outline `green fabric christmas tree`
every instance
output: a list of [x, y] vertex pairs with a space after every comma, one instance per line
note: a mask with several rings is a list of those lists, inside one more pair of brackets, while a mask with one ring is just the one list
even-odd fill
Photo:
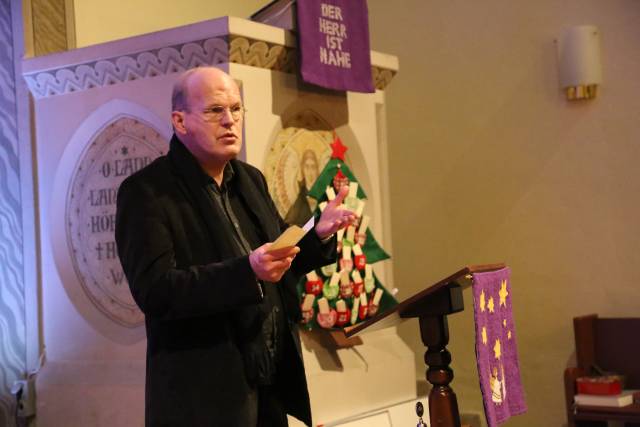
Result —
[[349, 194], [344, 201], [345, 206], [356, 213], [358, 219], [356, 223], [345, 230], [338, 231], [338, 254], [336, 262], [308, 274], [298, 282], [298, 291], [303, 314], [302, 322], [307, 329], [321, 328], [328, 329], [341, 328], [357, 324], [396, 305], [397, 301], [386, 289], [373, 272], [372, 264], [391, 258], [377, 242], [368, 226], [370, 218], [363, 213], [366, 198], [366, 194], [345, 162], [344, 155], [347, 149], [336, 135], [332, 144], [332, 157], [318, 177], [308, 194], [319, 202], [315, 215], [319, 216], [326, 203], [334, 198], [339, 189], [345, 185], [349, 185]]

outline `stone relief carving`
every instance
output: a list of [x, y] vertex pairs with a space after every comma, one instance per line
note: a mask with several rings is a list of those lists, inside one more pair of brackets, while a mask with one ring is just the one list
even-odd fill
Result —
[[384, 90], [392, 80], [395, 74], [392, 70], [386, 69], [381, 68], [373, 66], [372, 69], [372, 77], [374, 81], [374, 87], [379, 90]]
[[[228, 42], [227, 37], [211, 38], [134, 54], [116, 57], [39, 72], [25, 73], [24, 77], [31, 92], [38, 99], [121, 83], [128, 81], [183, 71], [187, 69], [203, 65], [212, 65], [229, 62], [295, 74], [297, 67], [297, 51], [292, 48], [238, 36], [231, 35]], [[391, 71], [372, 66], [375, 87], [381, 90], [386, 87], [395, 74]]]
[[24, 77], [30, 90], [36, 98], [41, 98], [115, 84], [137, 79], [178, 72], [201, 65], [214, 65], [228, 61], [228, 44], [226, 38], [221, 37], [192, 42], [139, 53], [96, 61], [42, 72], [26, 73]]
[[296, 53], [294, 49], [280, 45], [269, 44], [263, 41], [257, 41], [242, 37], [232, 36], [230, 44], [229, 59], [230, 62], [291, 73], [295, 72], [297, 64], [296, 59]]
[[150, 163], [157, 157], [167, 152], [168, 144], [164, 137], [149, 125], [134, 118], [125, 116], [117, 119], [100, 130], [88, 143], [76, 166], [67, 197], [66, 217], [67, 237], [72, 262], [81, 286], [93, 304], [111, 319], [124, 326], [133, 327], [143, 324], [144, 316], [133, 300], [117, 254], [114, 233], [117, 190], [122, 181], [128, 176]]

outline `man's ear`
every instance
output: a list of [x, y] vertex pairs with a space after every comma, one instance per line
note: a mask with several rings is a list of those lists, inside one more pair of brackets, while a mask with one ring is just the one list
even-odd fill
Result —
[[173, 111], [171, 115], [171, 119], [173, 127], [176, 133], [182, 135], [186, 134], [186, 128], [184, 122], [184, 112], [182, 111]]

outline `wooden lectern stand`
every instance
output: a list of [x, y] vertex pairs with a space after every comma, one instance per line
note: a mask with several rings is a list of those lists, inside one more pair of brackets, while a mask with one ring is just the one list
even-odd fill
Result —
[[351, 337], [364, 331], [372, 331], [395, 325], [407, 318], [418, 318], [422, 341], [427, 348], [424, 359], [427, 366], [426, 378], [433, 385], [429, 395], [430, 426], [435, 427], [460, 427], [461, 423], [456, 396], [449, 384], [453, 378], [453, 371], [450, 367], [451, 355], [446, 348], [449, 338], [447, 315], [462, 311], [464, 307], [462, 290], [470, 286], [473, 273], [495, 271], [504, 268], [505, 264], [493, 264], [466, 267], [405, 300], [392, 309], [358, 325], [345, 329], [345, 336]]

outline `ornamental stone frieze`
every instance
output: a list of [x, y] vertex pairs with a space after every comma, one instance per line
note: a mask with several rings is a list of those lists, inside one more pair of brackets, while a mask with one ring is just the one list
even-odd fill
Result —
[[372, 77], [374, 81], [374, 87], [379, 90], [384, 90], [388, 85], [391, 81], [395, 74], [395, 71], [374, 66], [372, 66]]
[[[297, 73], [297, 49], [295, 39], [291, 32], [236, 18], [229, 17], [195, 24], [188, 26], [194, 29], [193, 33], [204, 37], [181, 36], [183, 43], [178, 43], [171, 36], [175, 29], [139, 36], [139, 39], [167, 38], [174, 41], [162, 47], [144, 48], [144, 44], [153, 45], [154, 43], [137, 43], [128, 49], [128, 39], [65, 52], [59, 55], [81, 58], [80, 52], [84, 49], [100, 49], [104, 45], [107, 52], [120, 52], [120, 54], [107, 54], [102, 58], [90, 61], [74, 60], [63, 62], [59, 65], [45, 57], [25, 61], [26, 67], [23, 76], [33, 96], [38, 99], [65, 94], [178, 72], [198, 66], [234, 63], [288, 73]], [[394, 76], [397, 64], [384, 55], [372, 51], [372, 70], [375, 88], [383, 91]], [[219, 25], [215, 28], [214, 24], [224, 23], [222, 30]]]
[[273, 44], [258, 40], [252, 40], [245, 37], [231, 36], [229, 52], [229, 62], [252, 66], [262, 68], [291, 73], [295, 73], [297, 61], [295, 49], [286, 46]]
[[23, 74], [28, 86], [35, 98], [42, 98], [111, 85], [128, 81], [183, 71], [187, 69], [203, 65], [213, 65], [227, 62], [228, 56], [228, 44], [225, 37], [216, 37], [138, 53], [103, 59], [71, 66], [62, 67], [55, 69]]

